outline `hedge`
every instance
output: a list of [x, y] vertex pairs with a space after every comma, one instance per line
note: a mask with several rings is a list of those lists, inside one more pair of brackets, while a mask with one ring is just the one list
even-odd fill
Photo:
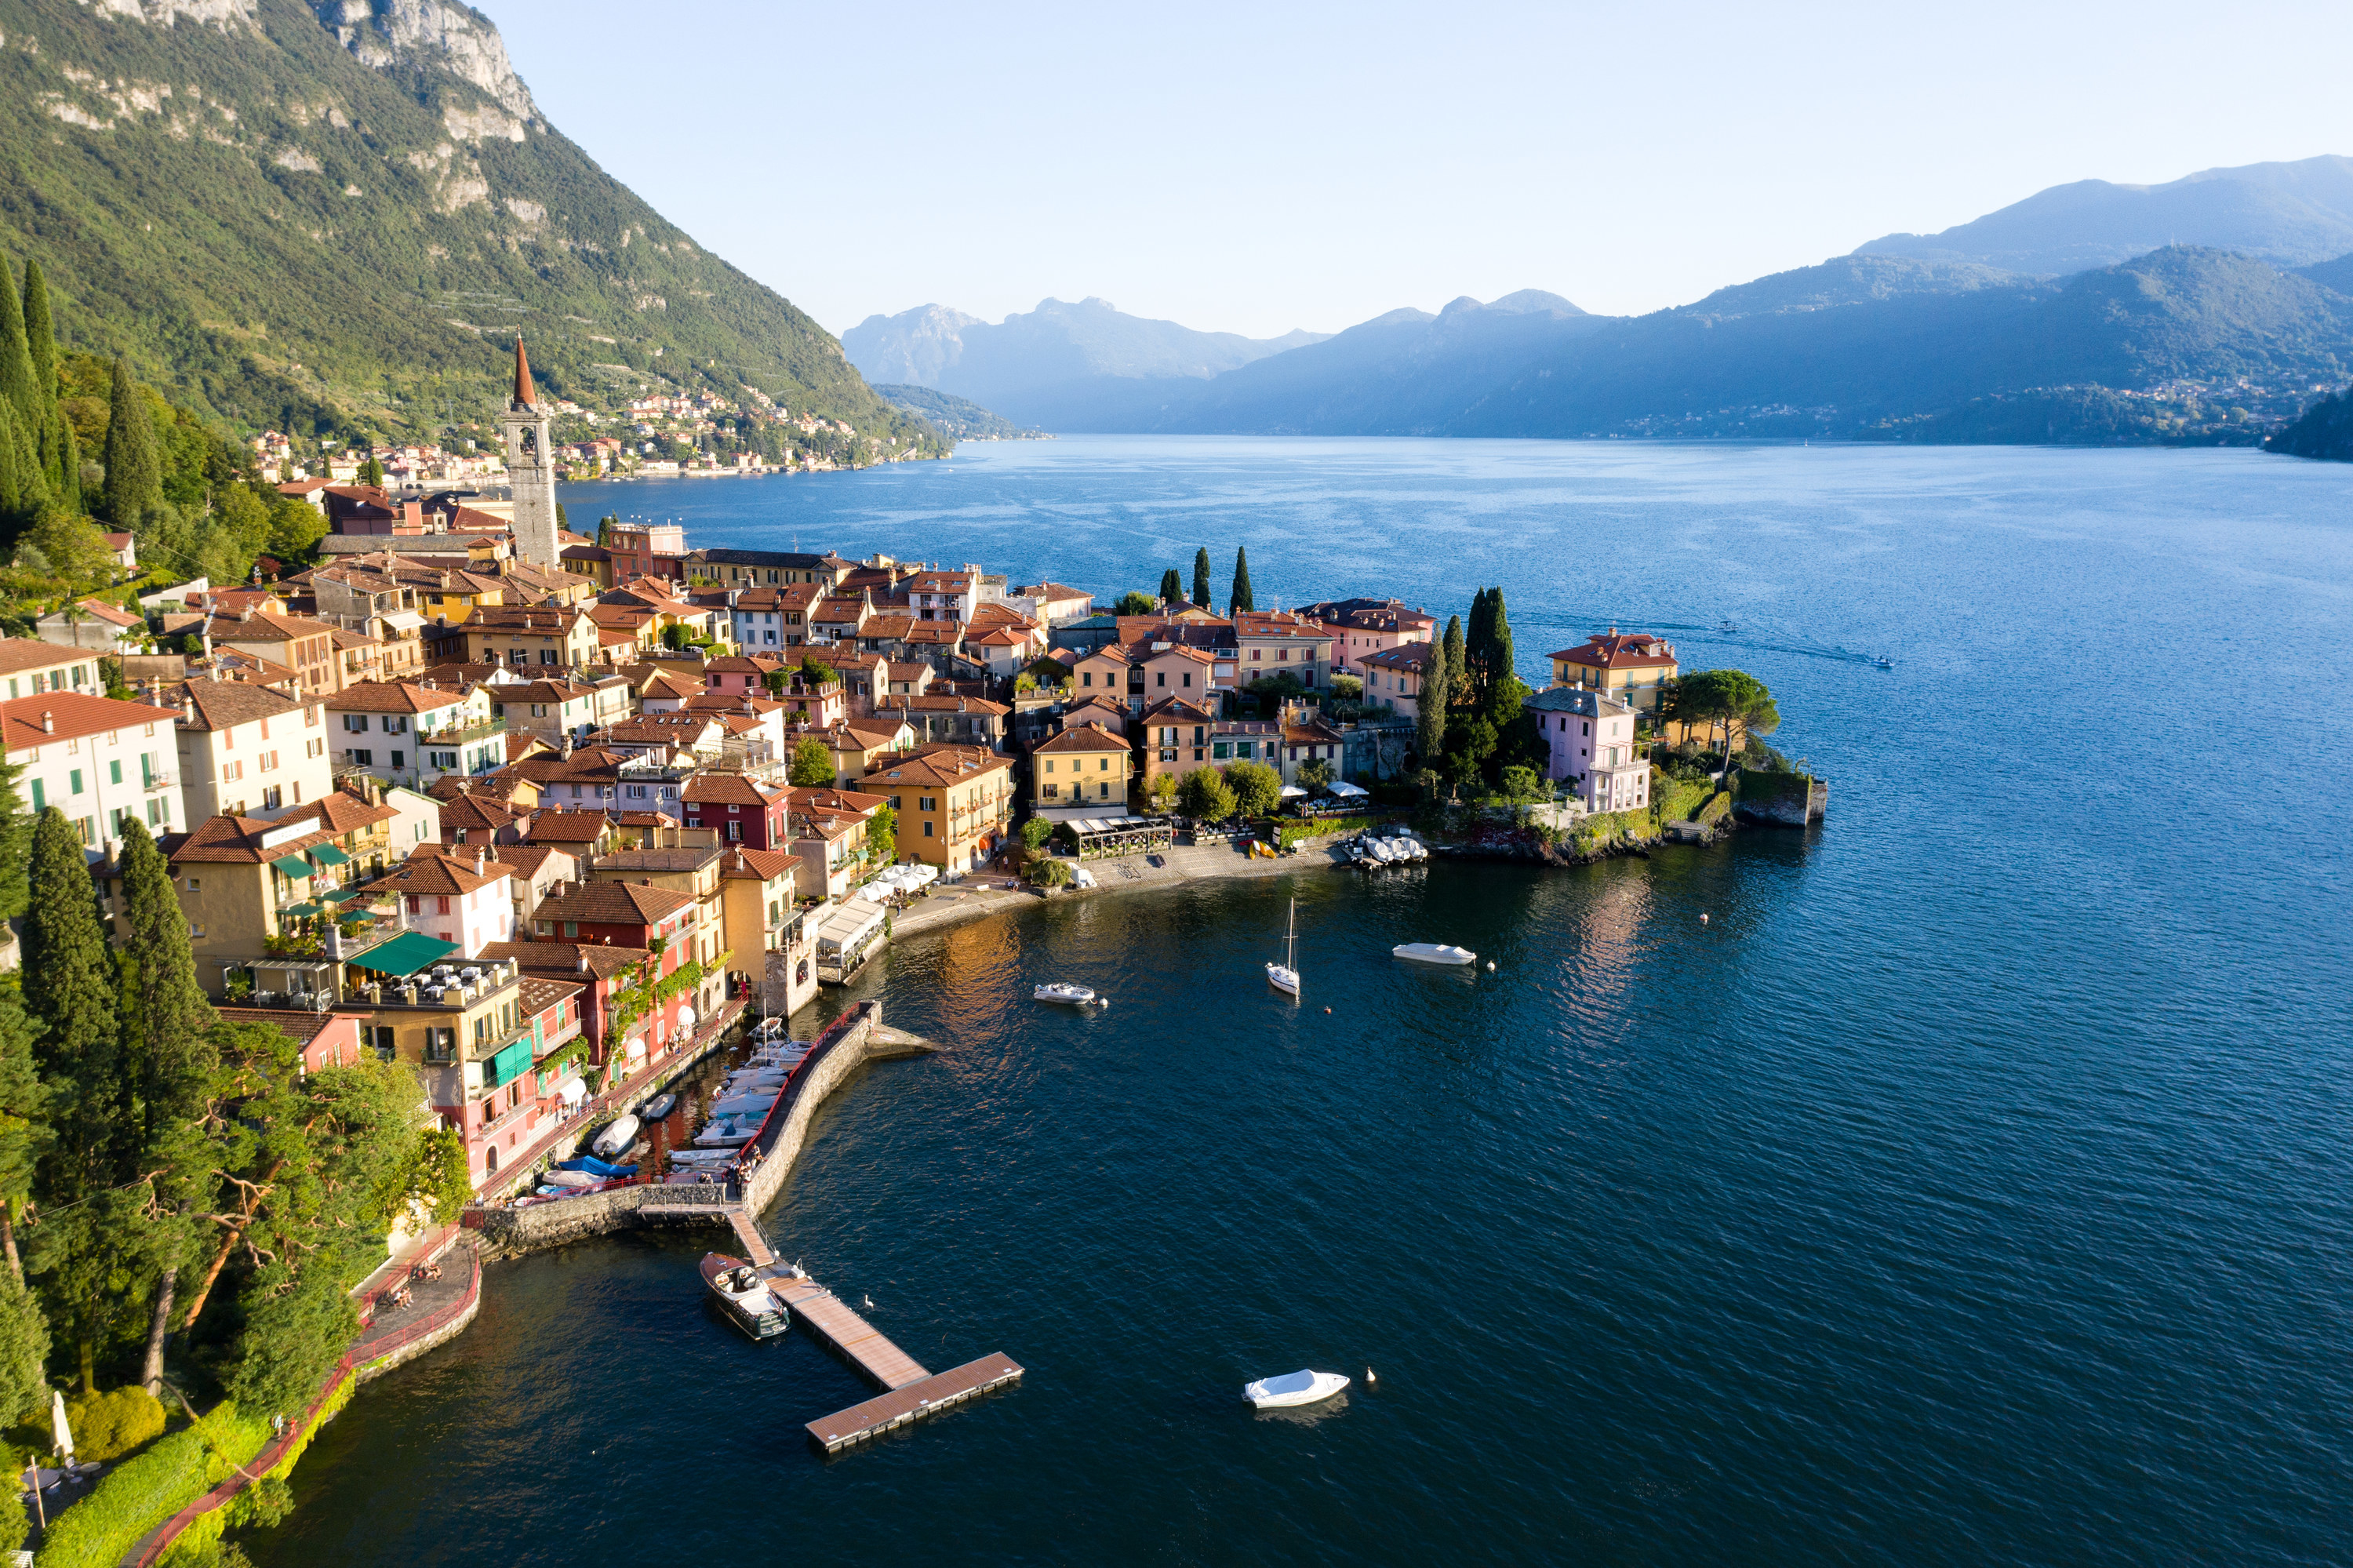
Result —
[[143, 1535], [205, 1494], [259, 1452], [270, 1436], [266, 1423], [242, 1421], [230, 1402], [224, 1401], [197, 1425], [166, 1436], [104, 1477], [88, 1498], [68, 1509], [47, 1531], [36, 1561], [37, 1568], [112, 1568]]
[[[172, 1543], [160, 1562], [165, 1565], [203, 1555], [230, 1527], [248, 1524], [249, 1487], [219, 1508], [196, 1516]], [[283, 1479], [292, 1468], [324, 1424], [348, 1404], [360, 1383], [357, 1375], [344, 1375], [276, 1464], [263, 1473], [266, 1478]]]

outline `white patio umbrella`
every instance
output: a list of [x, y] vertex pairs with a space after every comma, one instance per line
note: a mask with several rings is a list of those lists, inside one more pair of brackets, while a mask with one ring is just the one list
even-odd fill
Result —
[[74, 1454], [74, 1444], [68, 1421], [65, 1404], [61, 1391], [53, 1390], [52, 1424], [55, 1446], [69, 1463]]

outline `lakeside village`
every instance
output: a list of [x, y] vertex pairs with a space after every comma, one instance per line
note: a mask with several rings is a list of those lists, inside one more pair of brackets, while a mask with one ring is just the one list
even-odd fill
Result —
[[[759, 1183], [780, 1180], [810, 1105], [887, 1036], [869, 1001], [807, 1048], [783, 1041], [780, 1022], [856, 974], [892, 936], [1121, 874], [1219, 874], [1406, 829], [1461, 851], [1570, 860], [1728, 828], [1736, 800], [1772, 820], [1809, 821], [1820, 790], [1761, 741], [1778, 721], [1765, 688], [1737, 671], [1685, 673], [1667, 641], [1612, 628], [1551, 653], [1547, 687], [1520, 683], [1501, 589], [1449, 616], [1373, 597], [1261, 611], [1239, 551], [1223, 614], [1212, 609], [1209, 556], [1107, 606], [1085, 589], [885, 556], [693, 547], [677, 525], [605, 520], [592, 538], [564, 525], [551, 422], [520, 351], [502, 435], [505, 498], [288, 479], [269, 502], [317, 518], [302, 564], [262, 560], [238, 586], [142, 577], [133, 535], [109, 536], [120, 588], [61, 603], [0, 643], [0, 729], [22, 885], [0, 954], [0, 1374], [12, 1310], [40, 1330], [26, 1383], [0, 1396], [81, 1425], [84, 1465], [39, 1471], [45, 1561], [112, 1562], [172, 1508], [197, 1521], [266, 1520], [284, 1498], [243, 1478], [280, 1475], [354, 1381], [463, 1328], [480, 1283], [474, 1247], [440, 1280], [459, 1215], [492, 1247], [551, 1216], [723, 1201], [754, 1257]], [[830, 1447], [1019, 1374], [1002, 1356], [927, 1382], [810, 1428]], [[686, 1069], [747, 1030], [765, 1053], [693, 1122]], [[165, 1427], [166, 1369], [228, 1397], [206, 1422]], [[819, 1326], [829, 1297], [807, 1285], [795, 1310]], [[58, 1445], [17, 1427], [18, 1458]], [[178, 1136], [222, 1144], [158, 1154]], [[807, 1097], [803, 1068], [835, 1052]]]

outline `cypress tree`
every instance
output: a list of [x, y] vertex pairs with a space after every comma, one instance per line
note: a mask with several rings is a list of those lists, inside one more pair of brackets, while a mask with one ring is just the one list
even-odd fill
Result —
[[167, 861], [142, 824], [132, 820], [125, 823], [120, 862], [128, 931], [121, 960], [121, 1044], [128, 1084], [139, 1105], [141, 1145], [153, 1148], [166, 1124], [191, 1113], [215, 1065], [206, 1035], [218, 1020], [196, 983], [186, 920], [177, 900]]
[[1198, 548], [1193, 571], [1192, 602], [1198, 607], [1206, 609], [1211, 608], [1213, 601], [1211, 588], [1211, 565], [1208, 553], [1205, 546]]
[[1475, 697], [1483, 698], [1491, 683], [1492, 603], [1490, 590], [1482, 588], [1474, 596], [1465, 628], [1465, 670]]
[[59, 408], [58, 354], [52, 313], [44, 274], [37, 260], [26, 259], [22, 306], [27, 343], [37, 388], [46, 410], [53, 413]]
[[1172, 605], [1184, 601], [1185, 596], [1180, 574], [1176, 568], [1169, 568], [1164, 574], [1158, 596], [1165, 603]]
[[1467, 684], [1466, 647], [1461, 618], [1454, 615], [1450, 619], [1441, 646], [1448, 680], [1448, 701], [1461, 701]]
[[1504, 691], [1507, 681], [1514, 675], [1515, 657], [1504, 592], [1499, 586], [1489, 589], [1489, 619], [1487, 631], [1490, 662], [1489, 694], [1491, 697]]
[[43, 441], [42, 457], [46, 483], [52, 499], [68, 512], [79, 515], [84, 512], [79, 476], [80, 458], [76, 436], [60, 398], [52, 408], [48, 429]]
[[19, 786], [25, 765], [8, 761], [5, 749], [0, 749], [0, 920], [12, 919], [26, 913], [31, 897], [28, 867], [34, 824], [33, 817], [26, 812]]
[[52, 1138], [47, 1119], [47, 1097], [35, 1065], [34, 1042], [38, 1030], [13, 990], [0, 989], [0, 1251], [4, 1251], [11, 1277], [22, 1283], [24, 1273], [15, 1230], [32, 1197], [35, 1171]]
[[1443, 749], [1447, 719], [1447, 698], [1451, 681], [1443, 643], [1432, 647], [1432, 661], [1425, 673], [1421, 689], [1418, 696], [1416, 748], [1424, 768], [1431, 768]]
[[36, 380], [34, 364], [27, 344], [25, 322], [14, 281], [13, 270], [5, 259], [0, 259], [0, 396], [11, 404], [23, 424], [37, 430], [47, 423], [48, 399], [41, 394]]
[[1246, 547], [1239, 547], [1229, 599], [1229, 612], [1254, 610], [1250, 582], [1247, 565]]
[[33, 835], [30, 903], [24, 927], [23, 994], [27, 1012], [43, 1028], [35, 1051], [43, 1078], [60, 1107], [55, 1123], [58, 1135], [43, 1186], [53, 1201], [72, 1202], [106, 1184], [118, 1163], [115, 1152], [126, 1135], [131, 1108], [121, 1092], [113, 967], [98, 917], [95, 892], [79, 832], [54, 805], [41, 812]]
[[119, 357], [114, 364], [110, 396], [110, 421], [103, 450], [103, 502], [109, 520], [119, 529], [138, 530], [149, 512], [163, 505], [161, 455], [155, 425], [143, 391], [132, 377], [126, 363]]
[[26, 503], [25, 487], [28, 476], [19, 471], [18, 460], [17, 418], [14, 407], [0, 397], [0, 520], [17, 518], [30, 509]]

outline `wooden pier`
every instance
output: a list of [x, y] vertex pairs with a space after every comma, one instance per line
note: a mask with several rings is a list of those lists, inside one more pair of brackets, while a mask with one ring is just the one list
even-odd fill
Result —
[[965, 1365], [914, 1382], [807, 1425], [811, 1438], [828, 1454], [837, 1453], [861, 1441], [922, 1419], [1020, 1378], [1024, 1369], [1000, 1353], [993, 1353]]
[[785, 1302], [794, 1318], [885, 1388], [894, 1390], [924, 1381], [933, 1375], [826, 1288], [813, 1280], [786, 1274], [768, 1277], [769, 1291]]

